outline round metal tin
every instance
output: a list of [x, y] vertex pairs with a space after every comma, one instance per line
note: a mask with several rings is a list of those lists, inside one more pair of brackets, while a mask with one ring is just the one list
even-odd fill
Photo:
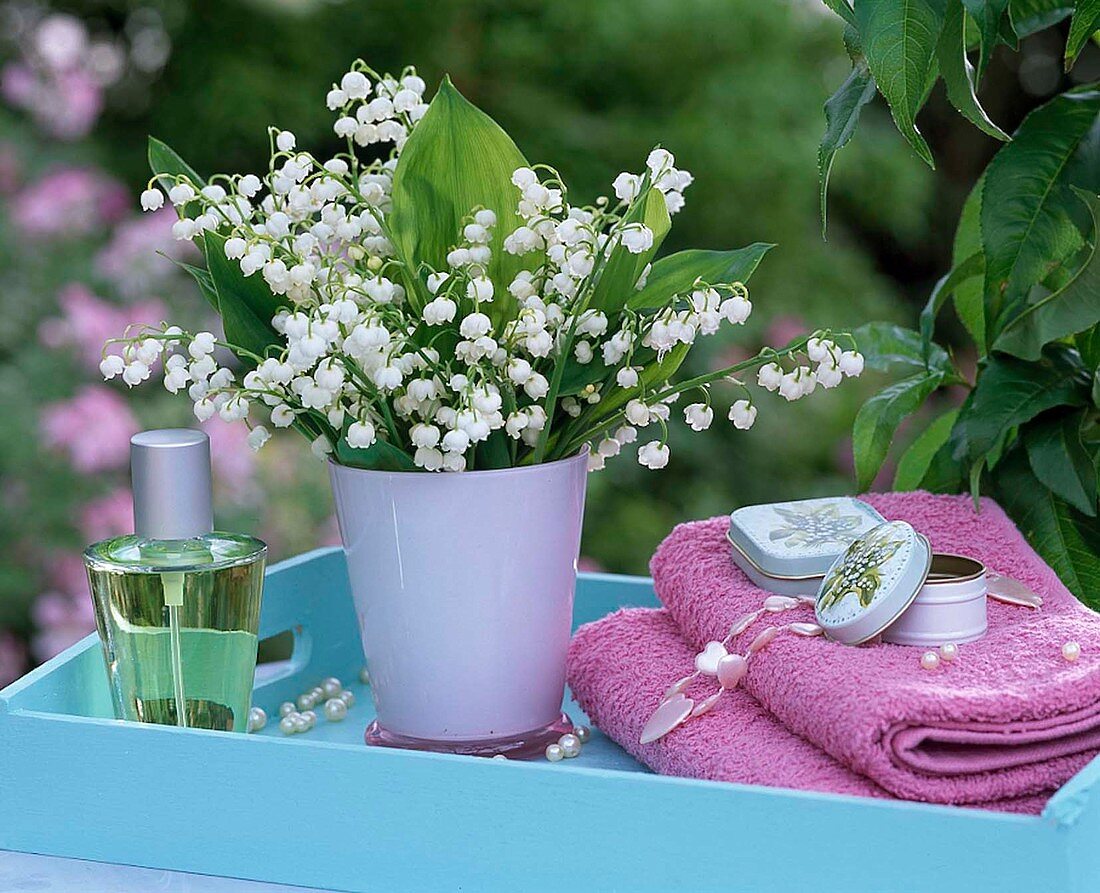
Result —
[[932, 556], [930, 571], [924, 584], [906, 611], [881, 634], [884, 641], [896, 644], [916, 646], [937, 646], [948, 642], [958, 644], [973, 641], [983, 636], [987, 629], [987, 599], [986, 570], [981, 562], [965, 556], [937, 553]]
[[829, 638], [845, 644], [857, 645], [876, 637], [898, 620], [915, 600], [930, 571], [932, 556], [929, 541], [905, 521], [889, 521], [875, 527], [855, 540], [827, 571], [817, 596], [815, 607], [817, 620]]

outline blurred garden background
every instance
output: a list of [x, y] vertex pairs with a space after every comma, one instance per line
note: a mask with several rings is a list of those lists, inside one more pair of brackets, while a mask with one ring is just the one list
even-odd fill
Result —
[[[357, 55], [382, 71], [413, 63], [430, 84], [447, 71], [462, 91], [499, 121], [532, 160], [553, 163], [586, 200], [606, 192], [616, 172], [635, 169], [658, 138], [697, 179], [664, 250], [777, 242], [752, 281], [755, 323], [692, 351], [693, 364], [726, 364], [816, 327], [853, 328], [873, 318], [912, 322], [932, 283], [949, 267], [953, 227], [963, 200], [996, 146], [934, 95], [920, 122], [941, 164], [934, 174], [914, 156], [878, 102], [865, 112], [858, 135], [833, 168], [828, 242], [821, 240], [816, 165], [824, 101], [849, 72], [838, 19], [817, 0], [588, 0], [583, 4], [529, 0], [415, 0], [386, 4], [328, 0], [107, 0], [98, 3], [0, 3], [0, 473], [4, 551], [0, 563], [0, 686], [94, 629], [79, 552], [90, 542], [132, 529], [127, 474], [129, 436], [142, 428], [193, 424], [189, 403], [152, 388], [128, 394], [121, 380], [103, 383], [97, 371], [102, 343], [131, 323], [171, 320], [211, 328], [204, 300], [171, 260], [186, 260], [190, 245], [171, 240], [172, 209], [140, 215], [136, 197], [146, 184], [146, 135], [164, 138], [200, 171], [254, 171], [267, 162], [266, 124], [288, 127], [319, 154], [335, 142], [324, 94]], [[755, 502], [845, 492], [853, 489], [849, 432], [858, 405], [882, 381], [866, 379], [773, 414], [765, 410], [751, 433], [718, 424], [699, 436], [673, 431], [671, 467], [654, 475], [624, 456], [591, 478], [583, 550], [587, 567], [642, 573], [656, 544], [674, 523]], [[245, 442], [246, 429], [215, 420], [205, 425], [213, 441], [219, 527], [252, 531], [270, 543], [274, 560], [337, 539], [325, 467], [290, 435], [254, 455]], [[1062, 35], [1045, 31], [1025, 41], [1021, 53], [999, 52], [983, 85], [982, 104], [1007, 130], [1054, 92], [1100, 76], [1100, 50], [1090, 45], [1069, 78], [1061, 73]]]

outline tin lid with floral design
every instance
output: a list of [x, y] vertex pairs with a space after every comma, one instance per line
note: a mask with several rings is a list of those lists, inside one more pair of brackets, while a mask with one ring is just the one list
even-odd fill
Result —
[[905, 521], [891, 521], [879, 525], [854, 541], [826, 573], [815, 603], [816, 618], [828, 637], [844, 644], [857, 645], [872, 639], [892, 624], [911, 604], [924, 584], [930, 570], [932, 555], [929, 541]]
[[884, 519], [871, 505], [851, 497], [829, 497], [779, 503], [745, 506], [731, 513], [728, 538], [733, 546], [753, 566], [766, 576], [781, 578], [794, 578], [823, 575], [854, 539], [883, 523]]

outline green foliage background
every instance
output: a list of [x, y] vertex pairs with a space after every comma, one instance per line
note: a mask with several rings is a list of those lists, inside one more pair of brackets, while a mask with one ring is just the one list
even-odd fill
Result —
[[[648, 150], [660, 141], [696, 179], [662, 253], [689, 247], [720, 248], [760, 241], [778, 243], [752, 277], [753, 320], [732, 339], [695, 349], [685, 375], [819, 326], [854, 328], [871, 319], [898, 321], [913, 318], [935, 279], [949, 265], [954, 221], [971, 185], [997, 145], [955, 114], [938, 90], [922, 113], [920, 126], [942, 163], [936, 175], [918, 160], [879, 99], [863, 110], [859, 134], [833, 166], [828, 243], [821, 240], [816, 163], [825, 101], [851, 67], [840, 39], [844, 24], [816, 0], [654, 0], [547, 3], [540, 0], [409, 0], [399, 3], [207, 0], [183, 3], [99, 0], [58, 4], [92, 23], [120, 31], [137, 11], [159, 15], [172, 44], [167, 67], [153, 83], [119, 91], [93, 135], [76, 151], [123, 178], [136, 195], [146, 181], [146, 134], [161, 136], [200, 171], [255, 171], [267, 157], [266, 124], [294, 129], [302, 146], [336, 145], [324, 93], [358, 55], [380, 70], [415, 63], [430, 84], [447, 72], [465, 95], [499, 121], [531, 160], [555, 164], [580, 198], [605, 193], [618, 171], [638, 169]], [[746, 434], [720, 422], [703, 435], [674, 426], [671, 467], [655, 475], [623, 456], [591, 478], [583, 553], [593, 563], [610, 571], [643, 572], [654, 546], [675, 523], [748, 503], [853, 491], [849, 429], [859, 405], [881, 381], [870, 380], [791, 405], [765, 394], [756, 427]], [[999, 124], [1010, 130], [1032, 106], [1067, 83], [1062, 77], [1031, 95], [1020, 91], [1015, 65], [998, 52], [990, 62], [983, 102]], [[11, 416], [4, 473], [14, 479], [56, 474], [58, 462], [35, 449], [35, 408], [23, 404]], [[299, 444], [299, 457], [268, 484], [293, 489], [303, 517], [324, 517], [330, 499], [322, 470]], [[4, 557], [5, 599], [35, 592], [34, 569]], [[15, 338], [34, 314], [4, 302], [4, 338]], [[5, 257], [5, 281], [29, 275], [25, 258]], [[1095, 47], [1087, 47], [1078, 67], [1097, 64]], [[48, 378], [50, 361], [33, 355], [21, 362], [37, 363]], [[234, 522], [259, 525], [259, 517], [245, 511]], [[308, 546], [304, 535], [286, 540], [286, 549]], [[949, 341], [958, 328], [949, 319], [940, 325]], [[15, 138], [18, 126], [0, 121], [6, 137]], [[199, 314], [202, 300], [196, 288], [188, 299]], [[18, 294], [35, 292], [30, 279]]]

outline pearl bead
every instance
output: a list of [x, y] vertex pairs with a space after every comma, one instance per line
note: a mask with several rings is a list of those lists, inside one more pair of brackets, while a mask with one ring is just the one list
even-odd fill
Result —
[[346, 707], [350, 709], [355, 703], [355, 696], [353, 692], [346, 689], [339, 693], [338, 698], [343, 701]]
[[317, 714], [312, 710], [307, 710], [300, 715], [308, 724], [308, 728], [312, 729], [315, 725], [317, 720]]
[[1069, 662], [1074, 662], [1080, 657], [1081, 649], [1079, 644], [1075, 641], [1069, 641], [1064, 643], [1061, 650], [1063, 658]]
[[949, 662], [955, 660], [958, 655], [958, 646], [953, 643], [943, 643], [939, 649], [939, 655], [942, 660]]
[[574, 734], [567, 733], [561, 736], [558, 742], [566, 758], [573, 758], [579, 755], [581, 751], [581, 743], [578, 737]]
[[920, 663], [921, 667], [926, 670], [934, 670], [940, 665], [940, 657], [935, 651], [928, 651], [921, 656]]
[[507, 761], [508, 757], [504, 754], [497, 754], [492, 757], [493, 760], [500, 760]]
[[300, 713], [290, 717], [293, 724], [293, 731], [297, 733], [303, 733], [308, 731], [312, 726], [304, 713]]
[[282, 703], [279, 708], [279, 713], [280, 717], [285, 717], [295, 712], [297, 710], [295, 703], [288, 701]]
[[326, 720], [334, 722], [342, 720], [346, 718], [348, 708], [344, 701], [337, 697], [331, 698], [325, 702], [323, 712]]
[[548, 745], [545, 751], [545, 755], [548, 761], [553, 762], [558, 762], [565, 758], [565, 752], [561, 745], [557, 743], [553, 743]]
[[587, 726], [581, 725], [575, 727], [573, 732], [581, 743], [587, 743], [591, 736], [591, 731]]
[[323, 689], [319, 686], [316, 686], [309, 690], [308, 694], [313, 698], [315, 704], [320, 703], [324, 700], [325, 696]]
[[267, 724], [267, 714], [262, 708], [256, 707], [252, 707], [249, 712], [248, 716], [247, 727], [248, 731], [251, 732], [262, 730]]
[[321, 684], [322, 691], [326, 699], [338, 697], [343, 687], [341, 681], [335, 677], [328, 677]]
[[298, 714], [292, 713], [281, 718], [279, 726], [284, 735], [289, 735], [297, 732], [297, 722]]
[[360, 682], [364, 685], [370, 685], [370, 678], [368, 669], [365, 665], [359, 672], [359, 678]]
[[311, 693], [302, 693], [296, 700], [296, 704], [299, 711], [303, 711], [311, 709], [316, 706], [316, 702]]

